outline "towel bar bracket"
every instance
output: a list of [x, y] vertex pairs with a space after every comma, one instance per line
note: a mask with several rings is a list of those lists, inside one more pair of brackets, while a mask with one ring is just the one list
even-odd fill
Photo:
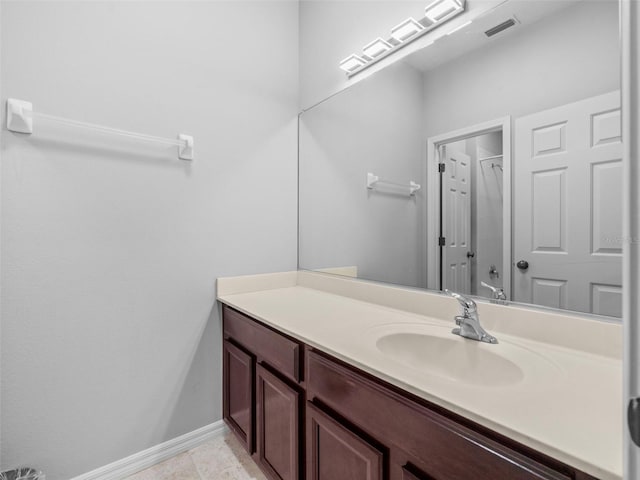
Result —
[[179, 151], [178, 155], [180, 159], [190, 161], [194, 159], [193, 152], [194, 138], [191, 136], [183, 134], [179, 134], [177, 138], [185, 143], [179, 147]]
[[7, 126], [8, 130], [20, 133], [25, 133], [29, 134], [33, 133], [33, 118], [27, 113], [32, 111], [32, 103], [26, 101], [14, 99], [7, 99]]

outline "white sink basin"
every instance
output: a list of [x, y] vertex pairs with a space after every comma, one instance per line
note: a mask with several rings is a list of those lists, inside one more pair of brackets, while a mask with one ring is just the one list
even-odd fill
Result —
[[373, 341], [377, 350], [391, 360], [407, 367], [456, 382], [477, 386], [495, 387], [515, 385], [543, 375], [547, 378], [560, 373], [558, 367], [550, 361], [528, 348], [502, 338], [497, 334], [499, 344], [490, 344], [463, 338], [451, 333], [451, 328], [427, 324], [389, 324], [369, 330], [365, 336], [368, 342]]

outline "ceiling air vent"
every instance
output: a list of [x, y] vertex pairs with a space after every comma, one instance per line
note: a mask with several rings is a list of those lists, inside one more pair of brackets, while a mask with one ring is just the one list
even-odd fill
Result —
[[491, 37], [517, 24], [515, 18], [511, 18], [491, 28], [484, 32], [487, 37]]

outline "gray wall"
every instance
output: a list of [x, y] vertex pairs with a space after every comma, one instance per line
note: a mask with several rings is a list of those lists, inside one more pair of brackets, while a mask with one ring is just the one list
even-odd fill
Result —
[[426, 136], [433, 136], [508, 115], [518, 117], [618, 89], [619, 80], [618, 10], [616, 1], [585, 0], [531, 26], [515, 27], [502, 42], [487, 42], [489, 47], [476, 50], [434, 70], [425, 73], [425, 111], [430, 113], [425, 116]]
[[423, 236], [420, 220], [423, 216], [424, 191], [420, 191], [413, 197], [408, 196], [408, 189], [388, 188], [366, 189], [366, 178], [368, 171], [389, 180], [408, 184], [410, 180], [420, 183], [425, 148], [422, 133], [422, 74], [408, 65], [399, 64], [378, 73], [374, 78], [365, 80], [303, 114], [300, 123], [300, 236], [299, 255], [300, 267], [308, 269], [320, 269], [334, 267], [357, 266], [359, 277], [414, 286], [425, 286], [425, 272], [422, 268]]
[[1, 397], [2, 469], [25, 463], [44, 469], [49, 480], [65, 480], [221, 419], [221, 325], [215, 298], [215, 278], [222, 276], [288, 270], [296, 268], [296, 150], [298, 5], [296, 1], [122, 2], [46, 2], [3, 2], [1, 8], [1, 103], [9, 96], [32, 101], [36, 111], [172, 138], [180, 132], [195, 135], [196, 158], [192, 165], [177, 160], [175, 150], [85, 132], [37, 120], [32, 137], [2, 131], [2, 195], [1, 280], [2, 284]]
[[[472, 172], [472, 180], [474, 187], [472, 213], [472, 231], [474, 247], [477, 254], [473, 260], [475, 264], [472, 273], [472, 293], [489, 298], [493, 295], [487, 288], [481, 286], [481, 281], [504, 288], [504, 269], [510, 266], [503, 266], [503, 186], [504, 172], [496, 167], [492, 167], [492, 164], [503, 166], [502, 158], [479, 162], [480, 159], [502, 154], [502, 132], [493, 132], [485, 135], [467, 140], [468, 144], [472, 145], [475, 160]], [[491, 265], [495, 265], [500, 275], [496, 278], [492, 278], [490, 274]]]

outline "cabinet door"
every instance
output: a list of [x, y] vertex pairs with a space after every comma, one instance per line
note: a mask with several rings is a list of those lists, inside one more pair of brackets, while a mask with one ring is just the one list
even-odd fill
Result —
[[223, 344], [223, 379], [224, 383], [223, 390], [223, 415], [230, 428], [238, 437], [249, 453], [253, 453], [253, 432], [254, 418], [253, 414], [254, 392], [254, 361], [250, 355], [225, 340]]
[[379, 450], [320, 410], [312, 404], [307, 403], [307, 480], [383, 480], [383, 453]]
[[256, 375], [257, 381], [256, 411], [257, 423], [257, 459], [261, 466], [269, 472], [273, 478], [283, 480], [297, 480], [299, 476], [299, 410], [300, 394], [295, 390], [260, 365], [257, 365]]

